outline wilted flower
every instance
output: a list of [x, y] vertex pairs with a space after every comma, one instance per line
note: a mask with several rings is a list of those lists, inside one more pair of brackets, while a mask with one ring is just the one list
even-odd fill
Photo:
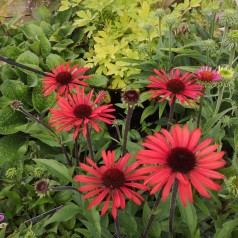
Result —
[[223, 187], [214, 181], [212, 179], [223, 179], [226, 177], [214, 170], [223, 167], [226, 163], [222, 158], [225, 152], [215, 152], [219, 146], [218, 144], [210, 145], [214, 139], [209, 138], [199, 143], [201, 136], [201, 131], [199, 128], [190, 132], [187, 125], [185, 125], [181, 128], [178, 124], [171, 128], [171, 132], [164, 129], [161, 130], [162, 133], [155, 132], [154, 135], [148, 135], [142, 144], [146, 149], [138, 151], [136, 157], [139, 163], [147, 166], [142, 169], [149, 174], [145, 179], [145, 184], [149, 184], [153, 187], [150, 194], [154, 194], [163, 188], [162, 199], [165, 201], [169, 194], [172, 185], [177, 178], [178, 182], [178, 191], [182, 202], [185, 207], [187, 200], [187, 197], [190, 202], [193, 202], [192, 188], [191, 185], [203, 196], [209, 198], [211, 197], [206, 188], [217, 191]]
[[38, 181], [35, 184], [35, 189], [36, 193], [40, 196], [42, 196], [46, 195], [49, 190], [49, 181], [45, 179], [42, 179]]

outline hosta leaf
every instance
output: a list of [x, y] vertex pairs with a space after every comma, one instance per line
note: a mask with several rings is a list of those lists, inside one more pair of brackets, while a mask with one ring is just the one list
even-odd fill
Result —
[[31, 52], [31, 51], [27, 51], [19, 55], [16, 61], [19, 63], [24, 64], [37, 65], [38, 67], [39, 63], [39, 59], [38, 56]]
[[34, 24], [30, 24], [32, 23], [28, 24], [23, 24], [23, 26], [21, 28], [26, 37], [31, 39], [33, 40], [37, 39], [37, 36], [40, 35], [44, 34], [43, 30], [38, 26]]

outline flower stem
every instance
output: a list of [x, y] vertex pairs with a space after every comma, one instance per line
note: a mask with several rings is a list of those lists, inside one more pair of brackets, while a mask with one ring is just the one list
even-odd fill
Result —
[[178, 181], [179, 180], [175, 179], [173, 184], [172, 191], [172, 195], [170, 204], [170, 208], [169, 223], [169, 238], [173, 238], [173, 226], [174, 216], [176, 201], [176, 197], [178, 189]]
[[117, 238], [122, 238], [120, 230], [120, 225], [118, 215], [117, 216], [115, 220], [114, 219], [115, 225], [115, 233]]
[[171, 124], [173, 117], [175, 109], [175, 100], [174, 98], [170, 106], [169, 118], [167, 124], [167, 130], [169, 130], [171, 126]]
[[76, 165], [79, 165], [79, 149], [78, 138], [78, 134], [76, 138], [75, 137], [74, 149], [75, 155]]
[[124, 136], [122, 150], [122, 155], [123, 157], [126, 153], [126, 149], [127, 141], [128, 133], [130, 129], [130, 125], [133, 112], [134, 108], [132, 105], [128, 104], [128, 112], [127, 112], [125, 125]]
[[170, 26], [169, 31], [169, 69], [172, 64], [172, 29]]
[[50, 189], [54, 191], [57, 191], [70, 190], [78, 191], [79, 190], [75, 187], [71, 186], [51, 186]]
[[162, 18], [159, 18], [159, 37], [163, 36], [162, 35]]
[[152, 61], [152, 52], [151, 39], [150, 31], [148, 31], [148, 46], [149, 50], [148, 48], [149, 54], [149, 56]]
[[210, 29], [210, 38], [212, 39], [214, 34], [215, 24], [216, 15], [217, 14], [213, 13], [211, 24]]
[[91, 160], [95, 161], [94, 160], [94, 155], [92, 147], [91, 138], [90, 134], [91, 130], [90, 132], [89, 128], [87, 124], [87, 131], [86, 138], [89, 152]]
[[143, 233], [143, 234], [142, 238], [146, 238], [148, 235], [150, 229], [153, 223], [156, 216], [155, 213], [159, 205], [161, 198], [163, 189], [161, 189], [155, 202], [154, 203], [150, 216], [145, 229]]
[[219, 87], [218, 92], [218, 97], [216, 107], [214, 113], [215, 114], [217, 114], [219, 111], [221, 104], [222, 100], [225, 87], [224, 86], [220, 89]]
[[56, 137], [67, 160], [68, 164], [68, 165], [72, 166], [73, 165], [71, 160], [70, 160], [67, 152], [65, 147], [62, 142], [59, 136], [46, 124], [41, 120], [40, 120], [30, 113], [26, 111], [21, 107], [18, 107], [17, 110], [18, 110], [30, 119], [37, 122], [43, 126], [48, 130]]
[[234, 46], [231, 50], [229, 57], [229, 67], [232, 68], [232, 66], [235, 55], [236, 48]]
[[216, 66], [219, 62], [222, 52], [222, 50], [224, 46], [225, 41], [225, 37], [227, 30], [228, 26], [227, 28], [227, 24], [225, 24], [224, 29], [224, 30], [223, 34], [220, 48], [217, 58], [215, 62], [215, 64]]
[[204, 101], [204, 96], [203, 94], [200, 98], [200, 102], [198, 114], [197, 119], [197, 128], [201, 127], [200, 126], [201, 117], [202, 109]]

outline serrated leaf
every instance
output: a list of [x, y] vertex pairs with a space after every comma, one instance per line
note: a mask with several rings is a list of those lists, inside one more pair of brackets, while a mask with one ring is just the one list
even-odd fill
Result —
[[73, 182], [72, 175], [69, 170], [65, 165], [61, 163], [56, 160], [50, 159], [34, 159], [35, 162], [45, 168], [51, 175], [56, 177], [66, 182]]
[[72, 203], [70, 203], [62, 208], [58, 211], [51, 217], [45, 222], [43, 226], [47, 226], [47, 225], [52, 223], [55, 222], [61, 222], [70, 220], [73, 217], [79, 213], [79, 209], [78, 206]]
[[11, 166], [18, 158], [17, 152], [20, 147], [25, 143], [25, 137], [18, 135], [8, 135], [10, 136], [5, 136], [0, 139], [0, 167], [2, 167], [6, 165]]
[[23, 114], [17, 111], [15, 111], [11, 108], [9, 106], [1, 109], [0, 110], [0, 134], [4, 135], [13, 134], [19, 131], [18, 126], [25, 124], [27, 120]]

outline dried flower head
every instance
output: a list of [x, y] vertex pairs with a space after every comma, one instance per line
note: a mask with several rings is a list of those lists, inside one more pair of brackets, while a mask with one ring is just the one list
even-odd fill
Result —
[[10, 105], [12, 109], [16, 110], [22, 106], [22, 103], [18, 100], [14, 100]]
[[135, 89], [126, 89], [122, 91], [122, 101], [127, 104], [133, 105], [138, 103], [140, 98], [140, 94], [139, 90]]
[[183, 22], [177, 26], [173, 31], [173, 33], [175, 36], [178, 35], [187, 33], [189, 30], [189, 25], [185, 22]]
[[40, 196], [45, 196], [49, 190], [49, 181], [45, 179], [42, 179], [38, 181], [35, 184], [35, 189], [36, 193]]

